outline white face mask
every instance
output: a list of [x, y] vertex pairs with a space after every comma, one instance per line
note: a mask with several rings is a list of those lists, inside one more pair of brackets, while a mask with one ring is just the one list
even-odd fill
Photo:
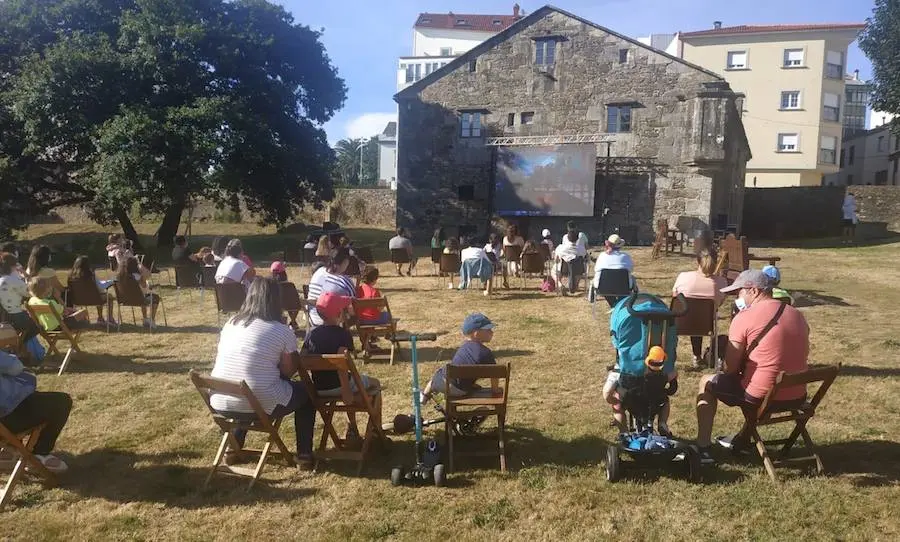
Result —
[[738, 297], [735, 302], [735, 305], [739, 311], [743, 311], [750, 307], [748, 305], [742, 297]]

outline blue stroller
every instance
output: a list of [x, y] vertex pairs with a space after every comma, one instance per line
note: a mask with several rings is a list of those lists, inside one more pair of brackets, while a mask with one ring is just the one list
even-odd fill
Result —
[[676, 391], [676, 387], [669, 385], [667, 375], [674, 374], [677, 342], [675, 318], [684, 314], [688, 308], [682, 296], [678, 297], [679, 310], [672, 310], [658, 297], [647, 294], [634, 294], [616, 303], [610, 318], [611, 340], [617, 352], [617, 369], [619, 373], [617, 388], [622, 409], [628, 414], [627, 430], [619, 435], [616, 443], [607, 447], [606, 476], [611, 483], [620, 480], [625, 463], [620, 460], [620, 453], [632, 457], [634, 463], [659, 466], [669, 464], [678, 458], [686, 464], [688, 477], [693, 482], [699, 482], [701, 478], [699, 450], [693, 445], [654, 431], [654, 422], [668, 401], [668, 396]]

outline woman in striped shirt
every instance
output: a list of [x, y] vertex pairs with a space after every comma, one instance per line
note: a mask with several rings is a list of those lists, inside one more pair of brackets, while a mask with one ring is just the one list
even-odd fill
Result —
[[[329, 264], [318, 269], [310, 279], [308, 300], [315, 302], [324, 292], [330, 292], [338, 295], [356, 298], [356, 290], [351, 278], [345, 274], [350, 263], [350, 257], [349, 250], [345, 248], [339, 248]], [[323, 325], [323, 321], [315, 308], [310, 308], [310, 319], [314, 327]]]

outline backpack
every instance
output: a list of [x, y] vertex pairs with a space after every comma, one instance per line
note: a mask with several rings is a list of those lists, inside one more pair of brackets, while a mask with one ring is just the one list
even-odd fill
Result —
[[[616, 350], [619, 370], [622, 375], [641, 377], [648, 371], [644, 361], [651, 346], [662, 346], [668, 356], [663, 367], [663, 373], [668, 374], [674, 371], [677, 345], [677, 333], [673, 318], [669, 320], [654, 321], [629, 314], [626, 305], [629, 298], [623, 298], [615, 306], [610, 317], [610, 331], [612, 344]], [[639, 294], [633, 305], [633, 310], [640, 313], [664, 313], [670, 309], [661, 299], [653, 295]]]
[[556, 290], [556, 286], [555, 281], [549, 275], [544, 277], [540, 287], [540, 291], [547, 293], [553, 292]]

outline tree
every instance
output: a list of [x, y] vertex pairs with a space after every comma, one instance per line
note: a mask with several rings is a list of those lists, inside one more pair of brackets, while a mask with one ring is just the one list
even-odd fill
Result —
[[871, 102], [874, 109], [900, 115], [900, 0], [876, 0], [873, 15], [867, 21], [867, 25], [860, 37], [859, 42], [861, 48], [872, 63], [874, 74], [874, 85]]
[[[119, 220], [128, 234], [130, 223], [127, 212], [136, 202], [141, 211], [164, 215], [157, 235], [158, 245], [170, 245], [186, 205], [200, 196], [233, 207], [240, 200], [265, 223], [283, 224], [308, 203], [318, 206], [334, 196], [330, 173], [334, 157], [321, 126], [343, 105], [347, 91], [320, 42], [321, 33], [299, 24], [283, 8], [263, 0], [97, 0], [5, 0], [0, 5], [0, 127], [13, 129], [15, 147], [0, 146], [0, 178], [14, 178], [24, 187], [37, 186], [43, 172], [24, 174], [28, 159], [56, 172], [61, 186], [74, 186], [97, 220], [108, 223]], [[54, 202], [31, 202], [31, 208], [46, 207]]]
[[[378, 148], [377, 137], [373, 136], [367, 140], [363, 138], [353, 139], [343, 139], [337, 142], [335, 149], [337, 157], [334, 170], [334, 178], [341, 184], [345, 186], [373, 186], [378, 184]], [[362, 168], [360, 168], [360, 160], [362, 160]], [[363, 148], [359, 149], [362, 144]]]

